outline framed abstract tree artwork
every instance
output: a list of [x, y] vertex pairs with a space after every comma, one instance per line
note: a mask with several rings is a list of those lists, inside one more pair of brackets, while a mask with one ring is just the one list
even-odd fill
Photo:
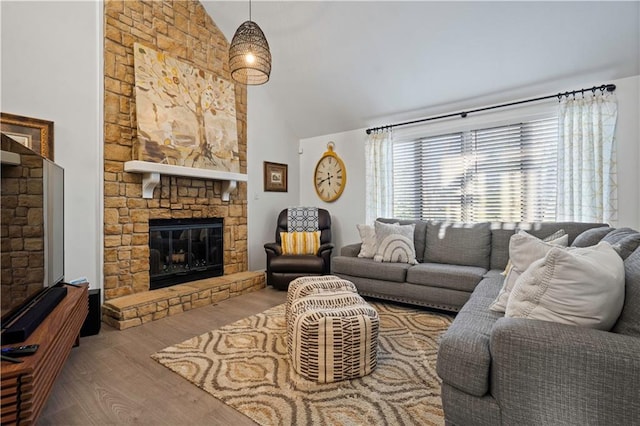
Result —
[[137, 160], [181, 166], [233, 172], [239, 172], [240, 167], [237, 128], [235, 94], [234, 84], [148, 47], [135, 43], [134, 50], [136, 105], [137, 127]]

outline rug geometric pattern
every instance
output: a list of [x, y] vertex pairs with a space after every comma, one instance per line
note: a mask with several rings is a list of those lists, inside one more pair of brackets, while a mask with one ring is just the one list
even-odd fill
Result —
[[325, 384], [318, 384], [300, 377], [290, 366], [287, 351], [283, 304], [152, 354], [152, 358], [261, 425], [440, 425], [444, 423], [440, 394], [440, 381], [435, 371], [436, 358], [439, 338], [452, 322], [452, 316], [414, 308], [379, 302], [370, 302], [380, 316], [378, 363], [372, 374], [357, 379]]

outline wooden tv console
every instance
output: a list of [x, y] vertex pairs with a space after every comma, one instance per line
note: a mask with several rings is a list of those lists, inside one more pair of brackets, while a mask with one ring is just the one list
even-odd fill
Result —
[[34, 331], [25, 342], [3, 346], [15, 346], [39, 344], [39, 348], [34, 355], [20, 358], [23, 362], [18, 364], [1, 361], [1, 425], [29, 425], [35, 423], [45, 404], [55, 381], [63, 366], [73, 346], [77, 344], [81, 328], [88, 313], [88, 284], [77, 287], [67, 285], [67, 295]]

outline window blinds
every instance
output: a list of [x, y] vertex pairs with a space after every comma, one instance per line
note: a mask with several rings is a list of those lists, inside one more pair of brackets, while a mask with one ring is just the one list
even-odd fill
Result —
[[424, 219], [473, 222], [484, 221], [555, 221], [556, 177], [557, 117], [496, 127], [395, 142], [393, 147], [394, 183], [394, 216], [400, 218]]

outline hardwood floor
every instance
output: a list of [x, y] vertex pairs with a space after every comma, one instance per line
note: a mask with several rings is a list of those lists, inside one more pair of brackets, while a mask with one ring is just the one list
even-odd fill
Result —
[[79, 347], [74, 348], [54, 386], [50, 397], [38, 421], [37, 425], [116, 425], [128, 424], [157, 425], [254, 425], [253, 421], [224, 404], [150, 358], [150, 355], [166, 347], [285, 302], [287, 293], [269, 288], [223, 301], [216, 305], [207, 306], [122, 331], [118, 331], [103, 324], [100, 334], [81, 338]]

